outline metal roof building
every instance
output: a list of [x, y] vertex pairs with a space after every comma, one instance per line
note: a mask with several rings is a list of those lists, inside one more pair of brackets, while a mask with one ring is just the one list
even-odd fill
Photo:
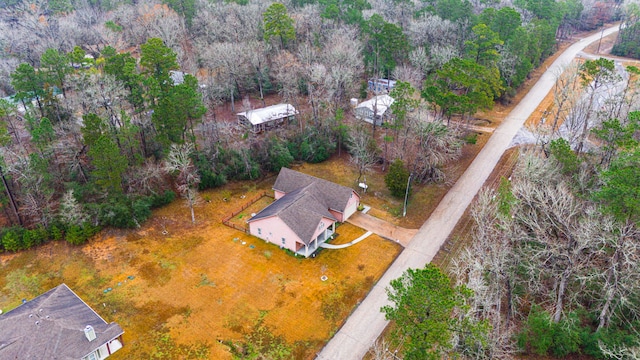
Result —
[[252, 132], [257, 133], [282, 125], [287, 120], [293, 120], [299, 112], [290, 104], [278, 104], [263, 108], [245, 111], [237, 114], [238, 118], [238, 123], [251, 129]]
[[356, 118], [363, 120], [369, 123], [373, 123], [375, 120], [375, 125], [382, 125], [389, 116], [391, 112], [388, 110], [395, 100], [388, 95], [378, 95], [357, 105], [354, 111]]

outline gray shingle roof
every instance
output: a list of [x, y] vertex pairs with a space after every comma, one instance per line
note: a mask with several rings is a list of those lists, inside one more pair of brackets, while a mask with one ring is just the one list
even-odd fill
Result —
[[353, 191], [351, 188], [309, 175], [305, 174], [283, 167], [280, 172], [272, 189], [287, 193], [308, 185], [313, 184], [315, 186], [310, 189], [317, 198], [330, 209], [340, 212], [344, 212]]
[[[116, 323], [108, 323], [103, 319], [71, 290], [64, 283], [45, 293], [0, 316], [0, 359], [80, 359], [106, 343], [123, 334], [123, 329]], [[96, 337], [92, 342], [85, 337], [84, 329], [87, 325], [91, 325], [95, 331]]]
[[278, 216], [307, 246], [311, 241], [314, 233], [323, 217], [336, 221], [335, 217], [329, 212], [327, 207], [314, 194], [312, 190], [315, 184], [310, 184], [306, 186], [288, 193], [284, 196], [265, 208], [253, 217], [250, 221], [267, 218], [273, 216]]
[[309, 244], [323, 216], [336, 222], [335, 218], [329, 211], [330, 209], [340, 212], [344, 212], [353, 190], [347, 187], [336, 184], [329, 181], [308, 175], [286, 168], [282, 168], [274, 185], [273, 189], [285, 193], [283, 197], [268, 206], [254, 216], [248, 221], [253, 221], [277, 215], [305, 244]]

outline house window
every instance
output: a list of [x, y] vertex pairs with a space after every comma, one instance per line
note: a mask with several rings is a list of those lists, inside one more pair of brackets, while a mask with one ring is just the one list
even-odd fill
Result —
[[258, 228], [258, 235], [261, 235], [261, 228]]
[[98, 357], [97, 357], [95, 352], [91, 353], [83, 358], [83, 360], [98, 360]]
[[282, 241], [282, 245], [285, 245], [286, 244], [286, 240], [283, 236]]

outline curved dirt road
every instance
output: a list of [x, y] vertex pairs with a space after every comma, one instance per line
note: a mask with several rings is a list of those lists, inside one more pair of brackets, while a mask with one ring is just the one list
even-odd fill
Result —
[[[600, 39], [601, 31], [577, 42], [565, 50], [498, 127], [477, 157], [439, 204], [433, 213], [423, 225], [404, 251], [399, 256], [338, 332], [334, 336], [317, 356], [317, 360], [358, 360], [362, 358], [384, 329], [388, 323], [380, 311], [381, 307], [388, 304], [385, 288], [389, 285], [390, 281], [401, 276], [403, 272], [410, 268], [421, 268], [431, 261], [494, 168], [516, 133], [552, 88], [555, 82], [555, 76], [581, 51], [589, 44]], [[603, 31], [604, 37], [617, 31], [620, 26], [613, 26]]]

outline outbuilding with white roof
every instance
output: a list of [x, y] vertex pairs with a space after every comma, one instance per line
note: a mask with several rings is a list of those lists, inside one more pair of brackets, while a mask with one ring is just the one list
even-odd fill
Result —
[[363, 120], [369, 123], [373, 123], [375, 120], [375, 125], [382, 125], [390, 116], [391, 112], [389, 109], [394, 100], [388, 95], [378, 95], [357, 105], [354, 111], [356, 118]]
[[284, 124], [285, 120], [293, 120], [298, 113], [298, 111], [290, 104], [278, 104], [263, 108], [245, 111], [237, 114], [238, 118], [238, 123], [243, 126], [250, 128], [253, 133], [259, 133]]

